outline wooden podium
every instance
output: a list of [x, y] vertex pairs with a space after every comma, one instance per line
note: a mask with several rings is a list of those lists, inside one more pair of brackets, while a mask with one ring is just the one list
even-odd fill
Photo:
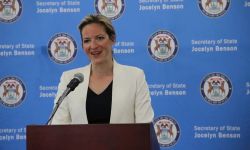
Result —
[[96, 124], [92, 125], [49, 125], [41, 126], [33, 125], [27, 126], [27, 150], [160, 150], [159, 146], [154, 129], [152, 124]]

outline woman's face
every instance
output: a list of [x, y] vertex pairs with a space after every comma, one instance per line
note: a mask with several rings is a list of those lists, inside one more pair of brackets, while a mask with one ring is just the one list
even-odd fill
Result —
[[83, 48], [85, 52], [89, 58], [92, 64], [99, 64], [106, 63], [112, 60], [112, 47], [114, 43], [115, 42], [111, 40], [108, 35], [105, 31], [104, 27], [101, 25], [96, 23], [92, 23], [87, 25], [83, 28], [81, 33], [83, 38]]

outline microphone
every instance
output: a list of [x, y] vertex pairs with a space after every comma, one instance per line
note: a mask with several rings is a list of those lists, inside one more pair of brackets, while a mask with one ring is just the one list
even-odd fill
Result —
[[74, 91], [75, 88], [82, 82], [83, 82], [84, 78], [83, 74], [79, 73], [75, 74], [73, 79], [71, 80], [67, 86], [67, 89], [63, 92], [66, 92], [61, 95], [64, 95], [65, 94], [64, 98], [65, 97], [72, 91]]
[[74, 91], [77, 86], [82, 82], [83, 82], [84, 78], [83, 74], [79, 73], [77, 73], [74, 76], [74, 77], [68, 84], [66, 89], [63, 93], [59, 98], [55, 106], [51, 115], [46, 124], [49, 125], [51, 124], [53, 116], [54, 116], [56, 112], [63, 100], [70, 92]]

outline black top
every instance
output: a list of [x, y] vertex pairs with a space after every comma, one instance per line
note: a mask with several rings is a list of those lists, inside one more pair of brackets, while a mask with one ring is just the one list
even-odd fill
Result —
[[112, 98], [112, 81], [107, 88], [100, 94], [99, 95], [97, 94], [89, 88], [88, 89], [86, 103], [86, 110], [88, 122], [90, 124], [108, 124], [110, 121], [111, 110]]

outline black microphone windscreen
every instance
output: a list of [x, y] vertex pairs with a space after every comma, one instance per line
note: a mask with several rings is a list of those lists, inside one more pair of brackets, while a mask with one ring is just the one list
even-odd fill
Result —
[[74, 78], [76, 78], [81, 82], [79, 83], [83, 82], [84, 78], [83, 74], [82, 73], [78, 73], [74, 75]]
[[70, 91], [74, 91], [74, 90], [79, 84], [79, 83], [83, 82], [84, 78], [83, 74], [79, 73], [78, 73], [74, 75], [74, 77], [67, 86], [68, 89], [69, 87]]

